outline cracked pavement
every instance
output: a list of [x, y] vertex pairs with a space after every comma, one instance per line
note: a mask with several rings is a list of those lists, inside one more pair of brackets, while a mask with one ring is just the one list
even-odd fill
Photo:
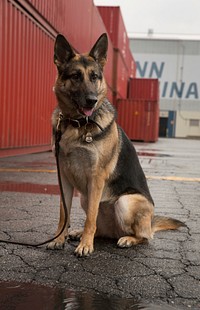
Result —
[[[92, 291], [127, 298], [169, 305], [178, 309], [200, 309], [200, 155], [200, 140], [160, 139], [156, 144], [140, 143], [134, 143], [147, 178], [150, 189], [155, 202], [155, 214], [170, 216], [185, 222], [188, 226], [175, 231], [158, 232], [148, 244], [138, 245], [132, 248], [124, 249], [117, 248], [115, 240], [101, 239], [95, 239], [95, 252], [88, 258], [77, 258], [73, 253], [78, 243], [74, 241], [66, 242], [64, 250], [57, 251], [46, 250], [45, 246], [37, 248], [0, 243], [0, 282], [10, 281], [43, 285], [47, 285], [54, 288], [61, 287], [83, 291]], [[0, 239], [37, 243], [52, 237], [56, 231], [59, 215], [59, 201], [55, 161], [51, 152], [5, 158], [0, 159], [1, 192], [0, 197]], [[79, 205], [79, 199], [77, 195], [73, 198], [71, 222], [71, 228], [79, 228], [83, 226], [85, 216]]]

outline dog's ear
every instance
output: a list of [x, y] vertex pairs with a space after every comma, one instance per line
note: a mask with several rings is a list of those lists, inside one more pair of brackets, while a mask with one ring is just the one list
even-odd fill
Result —
[[65, 62], [68, 62], [71, 58], [75, 56], [75, 53], [70, 45], [63, 35], [59, 34], [58, 34], [56, 38], [54, 49], [54, 63], [58, 66]]
[[95, 44], [94, 45], [89, 54], [89, 56], [90, 56], [96, 60], [101, 66], [103, 68], [104, 64], [105, 65], [107, 57], [108, 43], [108, 38], [106, 33], [103, 33], [99, 38]]

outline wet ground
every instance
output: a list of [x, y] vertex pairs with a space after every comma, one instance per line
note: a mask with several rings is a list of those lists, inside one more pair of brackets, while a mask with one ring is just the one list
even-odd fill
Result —
[[93, 291], [78, 291], [67, 289], [64, 287], [58, 287], [54, 288], [46, 286], [41, 286], [28, 283], [24, 284], [20, 283], [0, 283], [1, 299], [0, 297], [1, 305], [1, 310], [18, 309], [26, 309], [33, 310], [37, 309], [58, 310], [98, 310], [129, 310], [127, 309], [136, 310], [142, 309], [151, 310], [172, 310], [175, 309], [163, 303], [158, 304], [139, 302], [136, 301], [132, 298], [126, 298], [115, 296], [111, 296], [101, 293], [97, 293]]
[[[100, 239], [95, 240], [95, 253], [90, 257], [81, 259], [74, 256], [73, 252], [78, 243], [74, 242], [66, 243], [64, 251], [47, 251], [45, 246], [36, 248], [0, 243], [0, 309], [140, 309], [200, 309], [200, 141], [176, 139], [160, 139], [156, 144], [135, 143], [139, 158], [148, 179], [149, 186], [156, 205], [156, 214], [172, 216], [185, 222], [189, 226], [178, 231], [158, 232], [149, 244], [135, 246], [130, 249], [118, 249], [115, 241]], [[59, 215], [59, 200], [55, 161], [51, 152], [46, 153], [5, 158], [0, 159], [0, 239], [37, 243], [53, 236], [56, 229]], [[71, 226], [78, 228], [84, 224], [84, 215], [79, 206], [78, 192], [74, 194]]]

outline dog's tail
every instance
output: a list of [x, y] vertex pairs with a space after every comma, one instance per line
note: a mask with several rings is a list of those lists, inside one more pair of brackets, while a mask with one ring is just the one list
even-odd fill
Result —
[[179, 228], [180, 227], [184, 227], [188, 226], [184, 223], [178, 220], [171, 218], [160, 216], [154, 216], [152, 223], [152, 233], [154, 233], [158, 231], [165, 230], [175, 230]]

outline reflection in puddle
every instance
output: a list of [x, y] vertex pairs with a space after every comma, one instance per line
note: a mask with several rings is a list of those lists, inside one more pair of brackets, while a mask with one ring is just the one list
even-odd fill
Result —
[[[59, 187], [58, 185], [46, 184], [39, 184], [26, 182], [19, 182], [7, 181], [3, 181], [5, 182], [0, 182], [0, 192], [4, 192], [6, 191], [10, 192], [14, 192], [40, 194], [59, 195]], [[74, 194], [74, 196], [78, 196], [78, 193], [75, 189]]]
[[168, 154], [158, 153], [151, 152], [141, 151], [137, 151], [137, 155], [139, 156], [154, 157], [170, 157], [172, 156]]
[[31, 193], [46, 194], [59, 195], [59, 189], [58, 185], [42, 184], [38, 184], [26, 182], [27, 183], [19, 182], [6, 181], [4, 182], [0, 182], [0, 190], [1, 192], [5, 191], [14, 192], [22, 192]]
[[122, 298], [113, 296], [91, 292], [85, 292], [70, 290], [63, 288], [54, 288], [29, 284], [1, 282], [0, 285], [0, 309], [3, 310], [41, 310], [126, 310], [137, 310], [141, 309], [152, 310], [169, 310], [176, 309], [166, 305], [159, 306], [154, 304], [146, 304], [141, 302], [137, 302], [133, 299]]

